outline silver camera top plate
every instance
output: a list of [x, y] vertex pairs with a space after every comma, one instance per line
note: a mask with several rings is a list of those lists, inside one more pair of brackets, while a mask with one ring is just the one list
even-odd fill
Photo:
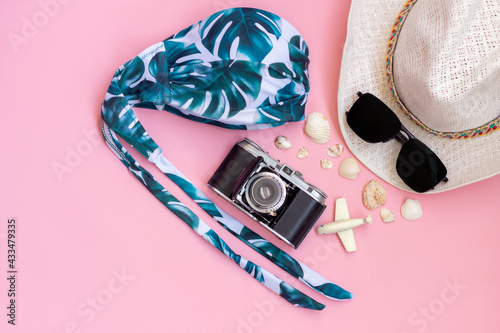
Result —
[[302, 190], [318, 202], [324, 205], [327, 197], [325, 193], [315, 186], [304, 181], [303, 175], [286, 164], [282, 164], [268, 155], [263, 149], [250, 139], [246, 138], [242, 141], [237, 144], [254, 156], [260, 156], [269, 167], [271, 169], [279, 175]]

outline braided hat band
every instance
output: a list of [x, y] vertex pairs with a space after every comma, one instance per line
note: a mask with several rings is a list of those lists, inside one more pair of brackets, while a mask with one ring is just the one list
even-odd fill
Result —
[[[410, 191], [396, 171], [395, 167], [401, 147], [400, 143], [394, 140], [380, 145], [367, 143], [358, 137], [348, 126], [345, 114], [357, 99], [357, 91], [369, 92], [379, 98], [398, 115], [402, 124], [421, 141], [437, 154], [448, 170], [449, 181], [426, 193], [436, 193], [450, 190], [489, 178], [500, 173], [500, 132], [498, 123], [500, 100], [500, 2], [484, 0], [352, 0], [351, 7], [339, 81], [338, 102], [338, 117], [341, 131], [351, 152], [369, 169], [385, 181], [403, 190]], [[474, 138], [470, 140], [450, 140], [446, 138]]]
[[425, 124], [413, 113], [409, 110], [401, 99], [396, 87], [393, 70], [394, 58], [397, 42], [406, 19], [417, 1], [418, 0], [408, 0], [405, 4], [403, 9], [398, 16], [391, 32], [391, 36], [388, 43], [387, 64], [387, 74], [390, 88], [396, 101], [405, 114], [416, 124], [430, 133], [442, 138], [459, 139], [463, 138], [468, 139], [479, 136], [483, 136], [487, 134], [495, 131], [500, 128], [500, 116], [481, 126], [466, 130], [453, 132], [434, 130]]

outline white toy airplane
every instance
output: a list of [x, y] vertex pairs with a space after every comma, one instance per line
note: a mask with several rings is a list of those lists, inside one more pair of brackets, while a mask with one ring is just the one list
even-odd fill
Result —
[[354, 235], [352, 229], [356, 227], [360, 226], [366, 223], [371, 224], [373, 220], [369, 214], [366, 218], [350, 219], [348, 210], [346, 198], [340, 198], [336, 200], [335, 211], [335, 221], [321, 226], [316, 229], [319, 234], [324, 234], [337, 233], [339, 236], [347, 252], [352, 252], [356, 250], [356, 245]]

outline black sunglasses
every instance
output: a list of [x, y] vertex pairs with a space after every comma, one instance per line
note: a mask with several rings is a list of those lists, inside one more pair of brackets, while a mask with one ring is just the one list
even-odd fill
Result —
[[350, 110], [346, 112], [348, 124], [357, 135], [366, 142], [373, 143], [386, 142], [394, 138], [403, 145], [397, 159], [396, 168], [398, 174], [401, 178], [412, 190], [422, 193], [434, 188], [438, 184], [442, 181], [447, 182], [447, 169], [437, 155], [423, 143], [417, 139], [405, 128], [392, 110], [379, 99], [370, 93], [363, 93], [358, 92], [359, 99], [353, 104]]

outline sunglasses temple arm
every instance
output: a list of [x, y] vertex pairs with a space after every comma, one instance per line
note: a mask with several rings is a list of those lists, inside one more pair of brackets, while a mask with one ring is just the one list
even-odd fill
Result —
[[[416, 139], [415, 136], [413, 136], [409, 130], [402, 124], [401, 125], [401, 130], [407, 135], [409, 139], [406, 139], [405, 137], [405, 142], [409, 140], [410, 139]], [[401, 131], [400, 133], [397, 134], [401, 135]]]
[[[403, 135], [402, 136], [401, 130], [397, 135], [396, 133], [395, 139], [401, 143], [403, 144], [410, 140], [407, 138], [416, 139], [411, 133], [408, 129], [401, 124], [401, 129], [408, 137], [408, 138]], [[446, 177], [444, 177], [441, 181], [445, 183], [449, 181], [450, 180]]]

